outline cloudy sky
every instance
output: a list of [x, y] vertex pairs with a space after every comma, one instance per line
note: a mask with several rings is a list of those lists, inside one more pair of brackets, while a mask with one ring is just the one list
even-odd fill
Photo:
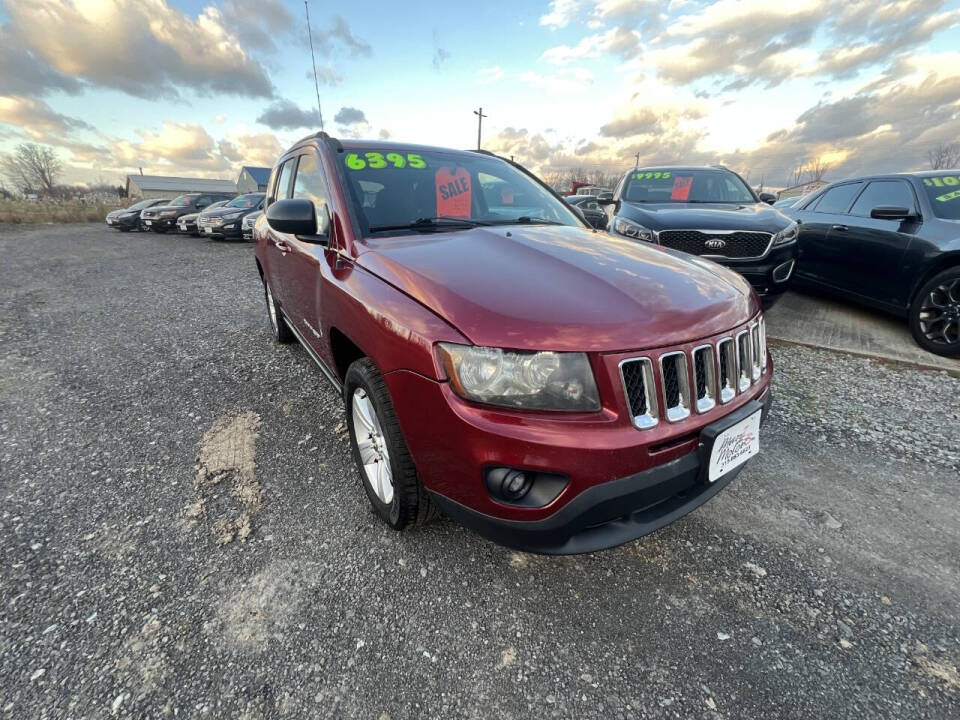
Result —
[[[334, 3], [309, 0], [325, 129], [343, 136], [393, 139], [464, 148], [476, 144], [475, 107], [484, 106], [484, 146], [514, 156], [540, 172], [572, 167], [621, 169], [632, 166], [639, 151], [641, 164], [723, 162], [767, 186], [788, 185], [796, 165], [816, 159], [830, 164], [828, 179], [864, 172], [924, 168], [930, 147], [960, 139], [960, 0], [832, 1], [562, 0], [456, 3], [402, 1]], [[269, 165], [286, 146], [319, 126], [303, 0], [0, 0], [0, 152], [26, 140], [54, 145], [68, 165], [68, 181], [120, 181], [127, 172], [235, 177], [241, 164]]]

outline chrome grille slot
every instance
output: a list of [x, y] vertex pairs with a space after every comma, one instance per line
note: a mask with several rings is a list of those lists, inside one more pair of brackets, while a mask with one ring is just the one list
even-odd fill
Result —
[[656, 384], [654, 378], [653, 365], [650, 359], [644, 358], [623, 360], [620, 364], [621, 379], [630, 410], [633, 424], [640, 429], [648, 429], [657, 425], [659, 413], [656, 397]]
[[760, 327], [758, 323], [751, 326], [749, 331], [751, 340], [752, 380], [754, 383], [761, 377], [761, 352]]
[[690, 384], [686, 354], [681, 351], [663, 354], [659, 359], [663, 390], [664, 407], [666, 418], [669, 422], [678, 422], [690, 416], [691, 398]]
[[751, 339], [749, 331], [742, 331], [736, 335], [737, 356], [738, 364], [738, 392], [744, 392], [751, 386], [752, 359], [752, 354]]
[[717, 376], [712, 345], [704, 345], [693, 349], [693, 355], [696, 407], [697, 413], [703, 413], [708, 411], [716, 405], [717, 397]]
[[733, 338], [728, 337], [719, 341], [717, 345], [717, 354], [719, 366], [719, 398], [721, 403], [726, 403], [733, 399], [736, 394], [738, 373], [736, 356]]
[[763, 316], [761, 315], [758, 321], [761, 359], [761, 374], [766, 373], [767, 367], [767, 349], [765, 323]]

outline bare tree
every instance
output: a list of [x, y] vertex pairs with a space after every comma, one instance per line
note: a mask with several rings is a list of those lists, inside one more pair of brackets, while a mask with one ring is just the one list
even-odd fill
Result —
[[0, 161], [0, 172], [24, 194], [35, 192], [46, 195], [52, 194], [56, 187], [58, 177], [62, 174], [63, 164], [52, 148], [31, 143], [24, 143], [17, 146], [12, 153], [4, 155]]
[[951, 169], [956, 167], [960, 167], [960, 143], [941, 143], [928, 151], [928, 157], [930, 168], [935, 170], [944, 169]]
[[795, 169], [793, 173], [793, 179], [791, 185], [795, 186], [801, 184], [803, 181], [807, 171], [804, 163], [800, 163]]
[[808, 163], [806, 167], [806, 180], [809, 182], [822, 180], [824, 176], [829, 169], [829, 165], [821, 160], [819, 158]]

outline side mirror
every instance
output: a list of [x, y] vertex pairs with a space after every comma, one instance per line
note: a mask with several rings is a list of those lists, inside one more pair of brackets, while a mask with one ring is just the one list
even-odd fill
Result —
[[871, 219], [892, 220], [904, 220], [913, 216], [913, 212], [907, 208], [895, 206], [879, 206], [872, 209], [870, 215]]
[[602, 206], [615, 205], [617, 201], [612, 197], [598, 197], [596, 200], [597, 204]]
[[329, 229], [329, 214], [325, 204], [319, 212], [312, 201], [301, 198], [280, 200], [269, 205], [265, 214], [269, 225], [274, 231], [302, 236], [305, 241], [321, 244], [327, 244], [327, 233]]
[[774, 194], [765, 192], [759, 193], [759, 198], [761, 202], [772, 205], [777, 199]]

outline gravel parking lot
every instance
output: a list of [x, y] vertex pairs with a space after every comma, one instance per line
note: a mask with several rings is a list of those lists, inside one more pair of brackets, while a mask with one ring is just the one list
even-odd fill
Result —
[[682, 521], [626, 547], [589, 556], [553, 558], [516, 553], [491, 544], [444, 519], [409, 535], [392, 533], [372, 515], [349, 456], [340, 401], [300, 347], [271, 344], [250, 246], [167, 235], [119, 234], [98, 226], [0, 228], [0, 493], [0, 718], [88, 717], [627, 718], [947, 718], [960, 716], [960, 521], [957, 514], [960, 464], [960, 378], [801, 346], [777, 345], [774, 412], [762, 435], [762, 454], [724, 493]]

